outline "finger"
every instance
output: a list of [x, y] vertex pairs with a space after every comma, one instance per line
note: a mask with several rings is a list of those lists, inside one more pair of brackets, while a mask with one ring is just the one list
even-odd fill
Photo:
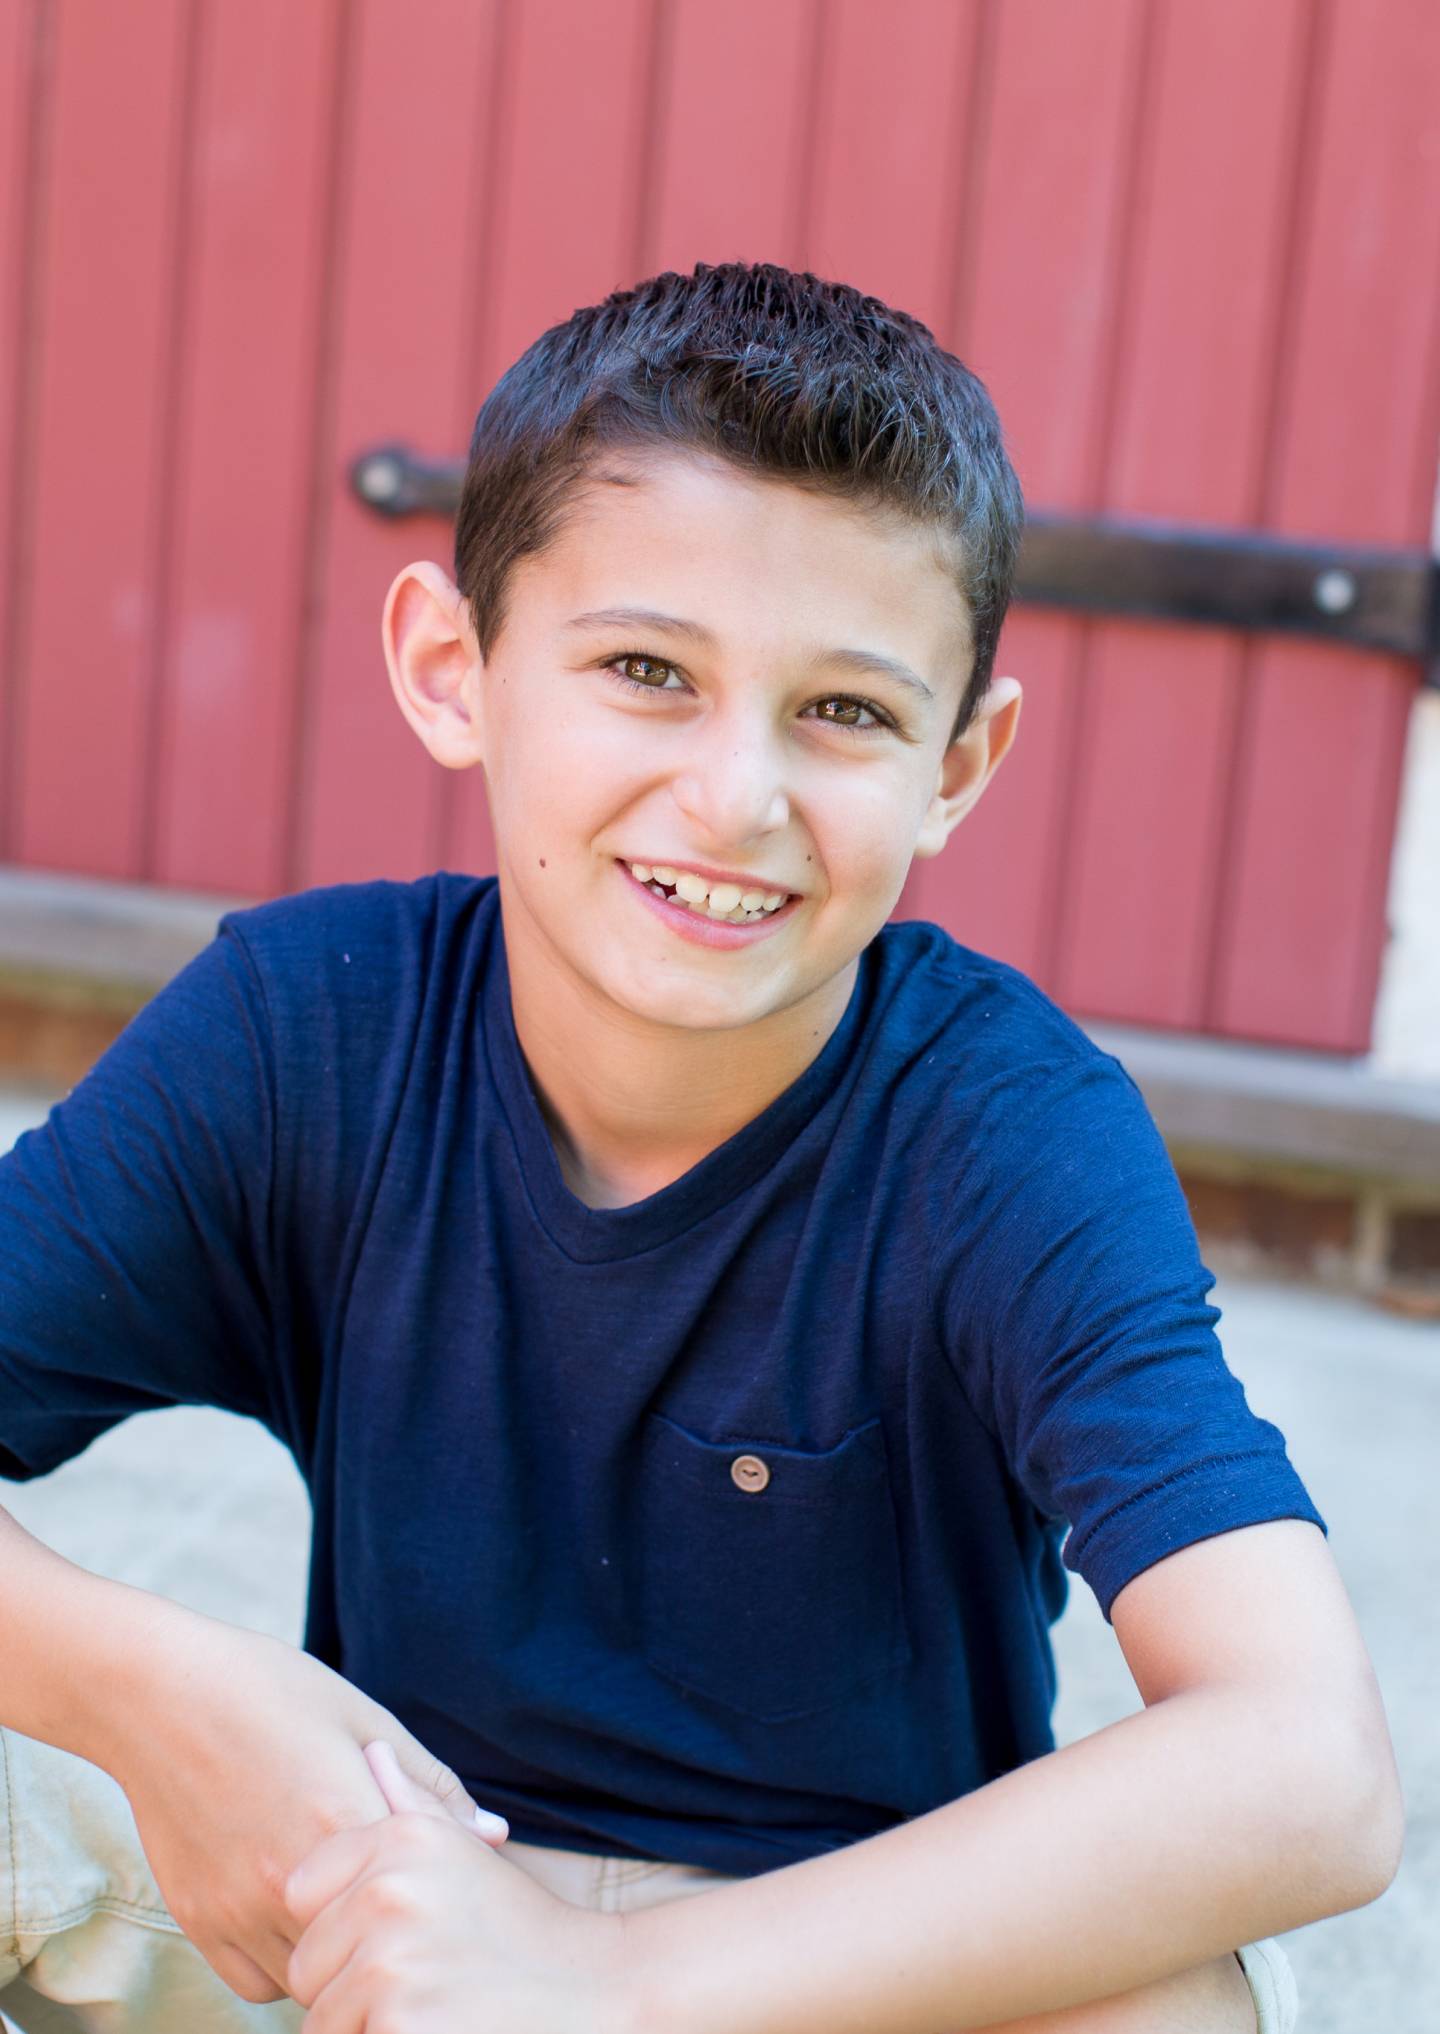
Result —
[[270, 2003], [287, 1996], [283, 1974], [289, 1945], [282, 1945], [282, 1953], [279, 1959], [279, 1975], [258, 1963], [234, 1942], [226, 1942], [214, 1957], [202, 1951], [211, 1966], [234, 1993], [250, 2003]]
[[[352, 1918], [347, 1919], [346, 1902], [342, 1900], [325, 1909], [306, 1930], [288, 1958], [285, 1981], [288, 1994], [295, 2002], [308, 2009], [313, 2008], [322, 1992], [331, 1985], [354, 1953], [359, 1937]], [[307, 2031], [317, 2025], [307, 2015]]]
[[505, 1818], [477, 1806], [460, 1787], [443, 1801], [432, 1791], [417, 1780], [404, 1768], [394, 1747], [388, 1740], [376, 1739], [365, 1745], [364, 1753], [371, 1772], [393, 1812], [416, 1812], [453, 1818], [491, 1842], [502, 1842], [509, 1837], [509, 1825]]
[[251, 1944], [251, 1959], [258, 1965], [272, 1985], [279, 1988], [281, 1995], [288, 1995], [287, 1976], [288, 1961], [301, 1932], [298, 1927], [293, 1935], [287, 1936], [274, 1929], [267, 1930], [260, 1942]]
[[[403, 1744], [395, 1748], [404, 1770], [462, 1826], [474, 1832], [476, 1804], [470, 1797], [458, 1777], [448, 1766], [428, 1752], [424, 1745], [405, 1734]], [[504, 1831], [508, 1836], [508, 1823]]]
[[373, 1863], [391, 1818], [382, 1821], [339, 1830], [319, 1842], [288, 1875], [282, 1895], [286, 1909], [303, 1932], [317, 1914], [349, 1886]]
[[[363, 1870], [312, 1918], [286, 1963], [285, 1984], [292, 1998], [309, 2008], [361, 1948], [373, 1949], [378, 1918], [384, 1921], [389, 1905], [403, 1892], [402, 1906], [422, 1907], [430, 1896], [425, 1887], [441, 1886], [453, 1872], [442, 1862], [437, 1873], [435, 1858], [454, 1858], [458, 1841], [445, 1815], [427, 1815], [423, 1822], [407, 1810], [402, 1821], [390, 1816], [381, 1827], [372, 1870]], [[378, 1908], [375, 1896], [377, 1886], [388, 1878], [389, 1884]], [[306, 2034], [313, 2034], [314, 2024], [329, 2025], [306, 2020]], [[462, 1855], [474, 1858], [474, 1846]]]
[[412, 1812], [446, 1820], [454, 1819], [451, 1813], [439, 1800], [405, 1772], [392, 1745], [386, 1740], [376, 1740], [364, 1746], [364, 1756], [392, 1812]]
[[365, 2034], [368, 2023], [377, 2006], [374, 1978], [353, 1954], [332, 1973], [313, 1999], [305, 2015], [304, 2034]]

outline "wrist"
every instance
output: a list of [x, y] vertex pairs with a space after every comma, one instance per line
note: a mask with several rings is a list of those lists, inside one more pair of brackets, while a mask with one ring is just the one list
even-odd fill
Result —
[[85, 1580], [96, 1585], [94, 1594], [77, 1599], [77, 1616], [90, 1619], [90, 1669], [73, 1713], [66, 1719], [68, 1747], [122, 1781], [135, 1742], [153, 1744], [158, 1730], [163, 1732], [165, 1707], [187, 1680], [187, 1653], [211, 1619], [172, 1600], [123, 1583], [86, 1575]]
[[5, 1670], [0, 1695], [0, 1725], [114, 1771], [110, 1760], [126, 1732], [127, 1717], [136, 1717], [153, 1733], [150, 1705], [158, 1692], [159, 1675], [171, 1673], [178, 1625], [199, 1617], [166, 1599], [87, 1570], [36, 1539], [0, 1509], [0, 1631], [4, 1631]]

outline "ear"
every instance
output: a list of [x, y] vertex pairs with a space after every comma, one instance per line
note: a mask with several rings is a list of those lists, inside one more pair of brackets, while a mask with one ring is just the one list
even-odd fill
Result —
[[917, 858], [938, 855], [957, 824], [976, 803], [1015, 738], [1022, 700], [1021, 686], [1013, 676], [993, 679], [968, 730], [943, 753], [936, 791], [926, 811], [913, 853]]
[[482, 663], [464, 599], [451, 577], [434, 561], [420, 561], [406, 566], [390, 585], [382, 611], [381, 636], [392, 688], [403, 715], [436, 761], [449, 768], [468, 768], [481, 760], [480, 673]]

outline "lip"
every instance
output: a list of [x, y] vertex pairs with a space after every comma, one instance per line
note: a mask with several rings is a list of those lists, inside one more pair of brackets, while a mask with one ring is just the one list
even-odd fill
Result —
[[763, 890], [768, 894], [783, 892], [789, 900], [797, 894], [790, 891], [789, 886], [754, 876], [720, 870], [709, 865], [689, 864], [663, 856], [652, 862], [644, 858], [630, 857], [617, 857], [628, 869], [631, 862], [638, 861], [646, 867], [667, 866], [674, 868], [677, 873], [691, 873], [712, 884], [726, 882], [738, 885], [742, 891]]
[[[617, 856], [616, 865], [629, 888], [677, 934], [699, 945], [724, 949], [746, 946], [771, 935], [781, 921], [787, 920], [802, 899], [792, 893], [785, 904], [772, 913], [747, 925], [738, 925], [702, 918], [682, 904], [658, 897], [635, 877], [625, 861]], [[679, 869], [680, 864], [661, 864]], [[693, 873], [704, 874], [697, 868]]]

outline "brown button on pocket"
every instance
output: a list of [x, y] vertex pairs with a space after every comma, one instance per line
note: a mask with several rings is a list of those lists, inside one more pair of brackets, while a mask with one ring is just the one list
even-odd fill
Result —
[[903, 1609], [898, 1538], [882, 1427], [877, 1415], [826, 1450], [807, 1450], [766, 1442], [708, 1441], [657, 1411], [647, 1417], [641, 1475], [640, 1619], [643, 1656], [660, 1674], [707, 1700], [769, 1722], [813, 1713], [854, 1698], [866, 1685], [912, 1657]]

